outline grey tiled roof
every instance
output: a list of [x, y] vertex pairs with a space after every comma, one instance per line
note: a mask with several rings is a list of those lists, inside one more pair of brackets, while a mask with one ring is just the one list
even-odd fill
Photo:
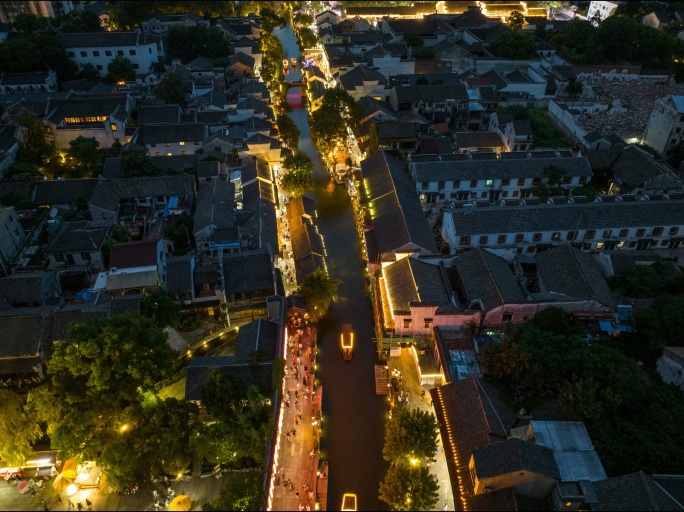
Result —
[[516, 233], [594, 229], [609, 229], [635, 227], [670, 226], [684, 224], [684, 203], [666, 200], [605, 203], [600, 202], [562, 205], [541, 205], [510, 208], [496, 206], [482, 209], [474, 209], [470, 215], [460, 211], [451, 211], [456, 227], [456, 235], [470, 235], [508, 233]]
[[193, 256], [182, 256], [180, 257], [173, 257], [167, 258], [166, 267], [166, 279], [165, 286], [167, 293], [171, 294], [193, 290], [192, 276], [193, 272], [192, 266]]
[[536, 254], [537, 269], [541, 285], [546, 293], [551, 293], [570, 298], [581, 299], [593, 299], [610, 308], [614, 305], [614, 299], [597, 262], [591, 255], [570, 245], [562, 245], [549, 250]]
[[438, 85], [431, 85], [399, 86], [395, 87], [396, 93], [399, 103], [415, 101], [434, 101], [447, 100], [468, 101], [469, 98], [465, 84], [440, 84]]
[[241, 232], [249, 236], [251, 242], [256, 247], [264, 249], [270, 248], [274, 252], [278, 252], [278, 237], [277, 222], [274, 202], [261, 198], [257, 198], [249, 204], [245, 202], [239, 221], [236, 217], [236, 223], [240, 226]]
[[208, 134], [205, 123], [194, 123], [180, 124], [176, 122], [175, 123], [140, 126], [137, 131], [137, 135], [134, 139], [135, 143], [142, 145], [153, 144], [175, 143], [183, 141], [190, 149], [194, 141], [202, 141]]
[[437, 252], [436, 243], [412, 182], [406, 170], [405, 163], [381, 151], [361, 162], [362, 174], [368, 185], [367, 191], [373, 212], [373, 222], [378, 249], [382, 253], [391, 252], [407, 244], [412, 243], [431, 252]]
[[258, 291], [274, 290], [273, 265], [268, 251], [262, 250], [256, 250], [230, 254], [225, 256], [223, 261], [224, 275], [224, 289], [226, 294], [251, 292]]
[[51, 316], [40, 314], [36, 310], [36, 314], [17, 316], [0, 316], [0, 330], [3, 334], [0, 346], [0, 359], [24, 356], [34, 356], [39, 354], [44, 343], [48, 342]]
[[461, 255], [453, 261], [452, 266], [456, 269], [462, 292], [467, 307], [472, 300], [481, 299], [485, 311], [507, 303], [523, 302], [526, 298], [507, 262], [502, 258], [498, 256], [480, 248], [476, 248]]
[[635, 511], [684, 510], [683, 506], [671, 495], [664, 490], [653, 478], [642, 471], [634, 473], [615, 477], [593, 483], [594, 490], [598, 499], [598, 503], [592, 503], [590, 508], [594, 511]]
[[216, 371], [224, 375], [233, 375], [244, 382], [246, 386], [257, 384], [267, 387], [271, 385], [273, 361], [260, 363], [254, 372], [254, 366], [248, 363], [238, 363], [235, 356], [223, 356], [221, 357], [203, 357], [193, 358], [186, 371], [186, 381], [185, 396], [186, 400], [198, 401], [202, 399], [202, 393], [210, 379], [212, 371]]
[[68, 117], [87, 117], [108, 116], [112, 115], [119, 119], [125, 119], [127, 115], [126, 112], [126, 105], [127, 99], [126, 95], [114, 95], [110, 97], [98, 97], [94, 96], [80, 97], [77, 96], [66, 99], [50, 98], [48, 106], [46, 108], [46, 115], [48, 120], [53, 123], [58, 124]]
[[238, 63], [242, 65], [250, 68], [254, 68], [255, 62], [255, 58], [242, 52], [238, 52], [229, 58], [229, 62], [228, 67], [232, 66]]
[[104, 227], [88, 228], [89, 221], [78, 221], [76, 222], [65, 222], [53, 239], [49, 243], [46, 249], [46, 254], [59, 254], [67, 252], [80, 252], [91, 251], [100, 249], [108, 233], [108, 228]]
[[476, 448], [473, 452], [473, 457], [477, 476], [479, 480], [525, 471], [536, 473], [545, 477], [560, 480], [559, 472], [553, 454], [553, 450], [537, 444], [515, 438], [511, 438], [501, 442]]
[[43, 305], [46, 299], [54, 296], [57, 285], [56, 276], [52, 272], [40, 271], [34, 272], [17, 272], [6, 277], [0, 279], [0, 294], [11, 304], [15, 306], [31, 306], [35, 304]]
[[207, 182], [200, 182], [197, 197], [197, 205], [194, 218], [193, 227], [193, 233], [197, 233], [201, 230], [209, 226], [214, 226], [217, 228], [226, 228], [234, 226], [233, 215], [233, 211], [235, 200], [235, 184], [229, 181], [215, 178]]
[[521, 178], [545, 178], [544, 169], [551, 165], [561, 168], [566, 176], [573, 177], [578, 176], [591, 177], [593, 174], [586, 158], [578, 157], [574, 158], [495, 159], [482, 161], [466, 160], [431, 162], [421, 162], [411, 163], [415, 171], [416, 182], [424, 182], [481, 179], [508, 179], [515, 180]]
[[397, 140], [404, 139], [416, 139], [416, 131], [413, 123], [406, 121], [387, 121], [374, 124], [377, 135], [379, 141]]
[[178, 123], [180, 122], [180, 115], [182, 111], [178, 105], [140, 105], [138, 108], [138, 114], [137, 123], [139, 126], [147, 124]]
[[35, 72], [11, 73], [3, 73], [0, 77], [0, 85], [17, 85], [40, 84], [45, 84], [49, 74], [49, 71], [39, 71]]
[[84, 198], [87, 202], [91, 198], [99, 182], [99, 179], [75, 179], [73, 180], [45, 180], [37, 182], [33, 203], [39, 206], [43, 205], [72, 204], [79, 198]]
[[409, 312], [411, 304], [420, 303], [434, 303], [440, 305], [444, 305], [450, 301], [450, 292], [444, 279], [439, 265], [430, 264], [411, 257], [407, 257], [389, 265], [383, 269], [391, 303], [395, 313], [402, 312]]
[[355, 90], [356, 86], [363, 87], [364, 82], [376, 81], [381, 85], [388, 83], [385, 76], [379, 72], [363, 65], [359, 65], [339, 77], [339, 81], [343, 89], [348, 90]]
[[67, 328], [72, 324], [85, 322], [91, 320], [108, 318], [110, 315], [110, 308], [108, 303], [97, 306], [93, 306], [89, 304], [81, 303], [74, 303], [67, 306], [58, 311], [54, 314], [53, 329], [53, 340], [65, 340], [67, 336]]
[[474, 132], [456, 133], [455, 138], [457, 146], [461, 148], [484, 147], [501, 147], [503, 145], [499, 137], [495, 132], [483, 131]]
[[195, 177], [190, 175], [173, 175], [169, 176], [144, 177], [101, 180], [89, 202], [92, 205], [112, 211], [117, 211], [121, 199], [126, 199], [142, 197], [167, 196], [180, 196], [184, 195], [193, 196], [195, 187]]
[[647, 181], [655, 178], [663, 174], [670, 174], [674, 180], [679, 180], [681, 185], [681, 179], [677, 178], [672, 171], [642, 150], [634, 146], [627, 146], [620, 154], [613, 163], [611, 167], [612, 174], [624, 181], [629, 189], [641, 186]]
[[235, 355], [236, 361], [243, 362], [248, 362], [252, 354], [258, 350], [267, 361], [274, 360], [277, 356], [279, 327], [278, 323], [263, 319], [257, 319], [240, 327], [235, 349]]
[[126, 313], [139, 313], [140, 311], [141, 301], [143, 296], [140, 294], [127, 294], [114, 297], [110, 302], [111, 315], [113, 316]]

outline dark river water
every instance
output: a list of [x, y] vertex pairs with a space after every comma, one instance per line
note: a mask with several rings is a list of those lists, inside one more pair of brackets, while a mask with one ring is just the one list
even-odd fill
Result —
[[[365, 276], [366, 270], [361, 258], [361, 245], [357, 236], [351, 202], [344, 186], [329, 187], [330, 175], [321, 163], [317, 149], [311, 141], [306, 107], [295, 109], [289, 114], [301, 131], [299, 149], [310, 156], [314, 165], [313, 175], [316, 182], [314, 196], [318, 212], [317, 224], [326, 246], [328, 271], [331, 276], [342, 281], [336, 299], [331, 305], [330, 313], [319, 328], [319, 346], [316, 378], [323, 387], [323, 412], [324, 416], [321, 454], [330, 464], [328, 496], [328, 510], [340, 510], [343, 493], [355, 493], [358, 498], [358, 510], [388, 509], [378, 498], [378, 487], [389, 465], [382, 459], [385, 414], [387, 410], [386, 397], [375, 395], [374, 372], [373, 368], [376, 358], [372, 313]], [[340, 328], [343, 323], [352, 323], [356, 336], [352, 362], [343, 361], [339, 339]]]

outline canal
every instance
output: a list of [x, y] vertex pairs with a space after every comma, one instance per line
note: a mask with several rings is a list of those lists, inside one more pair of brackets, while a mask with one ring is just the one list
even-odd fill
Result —
[[[298, 107], [288, 114], [300, 130], [299, 150], [311, 156], [316, 190], [311, 194], [316, 203], [318, 214], [317, 226], [324, 239], [327, 254], [326, 261], [330, 276], [342, 281], [328, 316], [319, 327], [319, 337], [316, 379], [323, 388], [323, 432], [320, 455], [329, 462], [328, 510], [340, 510], [343, 493], [355, 493], [358, 498], [358, 510], [389, 509], [378, 497], [379, 482], [384, 478], [388, 465], [382, 458], [385, 416], [388, 409], [385, 396], [375, 395], [374, 368], [376, 357], [372, 311], [366, 281], [366, 268], [361, 258], [361, 246], [357, 235], [351, 202], [344, 186], [330, 186], [330, 174], [324, 167], [310, 135], [307, 107]], [[351, 323], [356, 333], [356, 340], [352, 362], [343, 361], [339, 337], [340, 328], [343, 323]], [[278, 36], [289, 60], [300, 55], [292, 29], [289, 25], [283, 29], [274, 29], [274, 35]], [[298, 73], [287, 76], [285, 80], [294, 81], [298, 77]]]

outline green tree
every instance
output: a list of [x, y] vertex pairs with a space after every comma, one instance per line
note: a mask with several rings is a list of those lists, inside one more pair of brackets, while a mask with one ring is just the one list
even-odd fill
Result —
[[536, 313], [530, 323], [543, 331], [549, 331], [561, 335], [579, 334], [579, 330], [576, 323], [572, 322], [567, 312], [561, 308], [553, 307], [548, 307]]
[[33, 33], [46, 31], [48, 24], [48, 18], [34, 15], [36, 14], [22, 12], [22, 13], [17, 14], [12, 24], [14, 31], [20, 34]]
[[299, 35], [301, 43], [304, 49], [316, 48], [318, 45], [320, 40], [316, 33], [309, 27], [304, 27], [299, 30]]
[[19, 161], [19, 160], [12, 163], [5, 173], [4, 176], [5, 179], [13, 182], [20, 181], [35, 181], [42, 180], [44, 177], [34, 163]]
[[247, 391], [243, 381], [233, 375], [224, 375], [218, 372], [212, 372], [209, 380], [202, 393], [202, 403], [209, 413], [214, 417], [222, 421], [229, 421], [239, 409], [244, 398], [246, 397]]
[[300, 151], [293, 152], [295, 153], [287, 155], [283, 162], [283, 166], [290, 171], [302, 172], [310, 174], [313, 170], [313, 164], [310, 157], [307, 154]]
[[306, 27], [312, 24], [313, 24], [314, 20], [312, 15], [308, 14], [301, 14], [300, 17], [300, 22], [302, 26]]
[[389, 504], [392, 510], [403, 511], [424, 511], [433, 510], [437, 502], [439, 496], [438, 492], [440, 488], [436, 477], [430, 474], [428, 468], [423, 466], [413, 467], [397, 464], [390, 467], [384, 480], [380, 483], [379, 498]]
[[94, 137], [88, 138], [80, 136], [69, 142], [69, 148], [66, 152], [72, 160], [73, 164], [79, 167], [84, 167], [88, 169], [93, 170], [100, 167], [102, 163], [102, 153], [98, 150], [99, 146], [99, 143]]
[[120, 82], [131, 81], [135, 79], [135, 70], [131, 61], [123, 56], [118, 55], [108, 64], [106, 79], [109, 84], [115, 84]]
[[185, 214], [175, 215], [171, 217], [164, 230], [165, 235], [171, 239], [174, 243], [174, 251], [176, 254], [191, 250], [192, 246], [193, 236], [192, 232], [193, 228], [193, 219], [191, 215], [184, 213]]
[[99, 73], [95, 66], [89, 63], [86, 63], [77, 74], [77, 78], [92, 81], [99, 79]]
[[104, 30], [101, 26], [99, 17], [95, 12], [83, 10], [73, 10], [66, 14], [62, 15], [58, 15], [55, 19], [55, 24], [59, 27], [61, 32], [66, 33], [81, 33], [100, 32]]
[[310, 318], [312, 322], [317, 322], [324, 316], [337, 289], [342, 282], [340, 280], [331, 278], [324, 269], [319, 268], [305, 277], [297, 292], [300, 297], [305, 300]]
[[426, 459], [434, 461], [437, 442], [438, 425], [435, 417], [431, 412], [422, 411], [417, 408], [410, 410], [398, 407], [393, 410], [391, 418], [387, 421], [385, 433], [385, 442], [383, 450], [383, 456], [386, 461], [407, 463], [415, 460], [422, 461]]
[[604, 49], [596, 44], [595, 38], [598, 29], [588, 21], [576, 19], [567, 24], [562, 30], [556, 33], [551, 37], [550, 42], [559, 49], [559, 53], [570, 60], [575, 63], [597, 63], [604, 60]]
[[56, 396], [49, 384], [43, 384], [27, 392], [26, 411], [34, 417], [37, 422], [43, 425], [47, 434], [50, 435], [57, 429], [64, 413], [59, 397]]
[[228, 41], [223, 35], [218, 27], [207, 27], [198, 25], [193, 27], [173, 27], [168, 31], [165, 42], [165, 47], [166, 55], [172, 59], [179, 59], [186, 64], [199, 56], [214, 58], [215, 57], [223, 57], [230, 54], [230, 46]]
[[655, 360], [660, 354], [665, 345], [684, 346], [684, 324], [681, 320], [684, 310], [684, 294], [673, 296], [666, 294], [660, 294], [649, 309], [636, 316], [636, 328], [644, 347], [652, 351], [651, 359]]
[[617, 275], [610, 276], [607, 280], [610, 288], [619, 290], [624, 296], [639, 298], [654, 298], [664, 290], [665, 286], [665, 281], [656, 263], [651, 265], [636, 265], [627, 268]]
[[27, 456], [33, 452], [32, 445], [42, 436], [42, 432], [38, 424], [32, 416], [26, 412], [23, 398], [12, 390], [0, 389], [0, 458], [11, 466], [21, 466], [25, 463]]
[[523, 14], [516, 10], [511, 12], [511, 13], [507, 21], [509, 26], [512, 30], [517, 31], [522, 30], [525, 23], [525, 18]]
[[407, 46], [424, 47], [424, 41], [420, 35], [412, 33], [407, 33], [403, 35], [403, 40]]
[[282, 179], [281, 185], [283, 190], [290, 196], [294, 198], [298, 197], [313, 190], [313, 182], [312, 173], [313, 165], [309, 156], [303, 152], [298, 151], [287, 156], [282, 164], [288, 171]]
[[181, 77], [176, 73], [170, 73], [165, 75], [153, 91], [156, 96], [167, 104], [177, 104], [184, 108], [186, 107], [186, 86]]
[[47, 141], [47, 129], [42, 123], [32, 112], [22, 109], [16, 117], [16, 122], [21, 126], [22, 130], [19, 156], [21, 160], [27, 161], [41, 166], [45, 161], [51, 157], [54, 152], [54, 147]]
[[45, 32], [38, 32], [34, 33], [24, 33], [0, 43], [0, 71], [13, 72], [20, 72], [43, 71], [47, 68], [55, 70], [59, 81], [65, 81], [75, 79], [78, 69], [75, 62], [70, 59], [60, 42], [52, 35]]
[[118, 242], [122, 242], [131, 241], [131, 234], [129, 230], [122, 226], [115, 225], [109, 238], [105, 242], [102, 249], [103, 259], [106, 267], [109, 265], [109, 257], [111, 248], [114, 244]]
[[106, 476], [107, 480], [114, 488], [119, 489], [127, 487], [135, 483], [136, 479], [135, 475], [135, 471], [137, 463], [136, 453], [128, 444], [121, 440], [116, 440], [106, 446], [99, 457], [98, 462]]
[[201, 509], [209, 511], [232, 511], [261, 510], [264, 506], [264, 497], [262, 489], [263, 479], [264, 475], [258, 471], [248, 471], [250, 472], [232, 474], [222, 489], [218, 498], [203, 505]]
[[259, 15], [261, 19], [262, 29], [270, 34], [273, 30], [275, 28], [286, 25], [287, 21], [286, 19], [278, 15], [274, 10], [269, 7], [263, 7], [260, 11]]
[[298, 141], [301, 133], [299, 129], [294, 122], [289, 116], [283, 114], [277, 118], [278, 130], [281, 138], [286, 146], [290, 148], [297, 149], [298, 145]]
[[539, 1], [539, 7], [544, 7], [547, 11], [549, 17], [553, 18], [554, 14], [559, 11], [566, 8], [570, 5], [571, 2], [565, 1], [552, 0], [552, 1]]
[[152, 176], [160, 174], [161, 169], [154, 164], [144, 148], [134, 148], [125, 150], [121, 154], [121, 162], [120, 167], [125, 177]]
[[179, 307], [173, 303], [167, 292], [162, 287], [157, 287], [146, 293], [141, 302], [141, 314], [146, 317], [152, 319], [158, 327], [163, 328], [169, 326], [174, 328], [178, 325], [180, 311]]
[[491, 47], [494, 54], [499, 57], [520, 60], [531, 59], [535, 57], [538, 45], [534, 38], [520, 31], [509, 31], [504, 33], [492, 43]]

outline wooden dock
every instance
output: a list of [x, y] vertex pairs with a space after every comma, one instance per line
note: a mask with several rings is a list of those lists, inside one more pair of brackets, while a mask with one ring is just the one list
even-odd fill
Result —
[[390, 395], [389, 381], [389, 377], [388, 372], [384, 366], [380, 365], [374, 365], [376, 395]]

